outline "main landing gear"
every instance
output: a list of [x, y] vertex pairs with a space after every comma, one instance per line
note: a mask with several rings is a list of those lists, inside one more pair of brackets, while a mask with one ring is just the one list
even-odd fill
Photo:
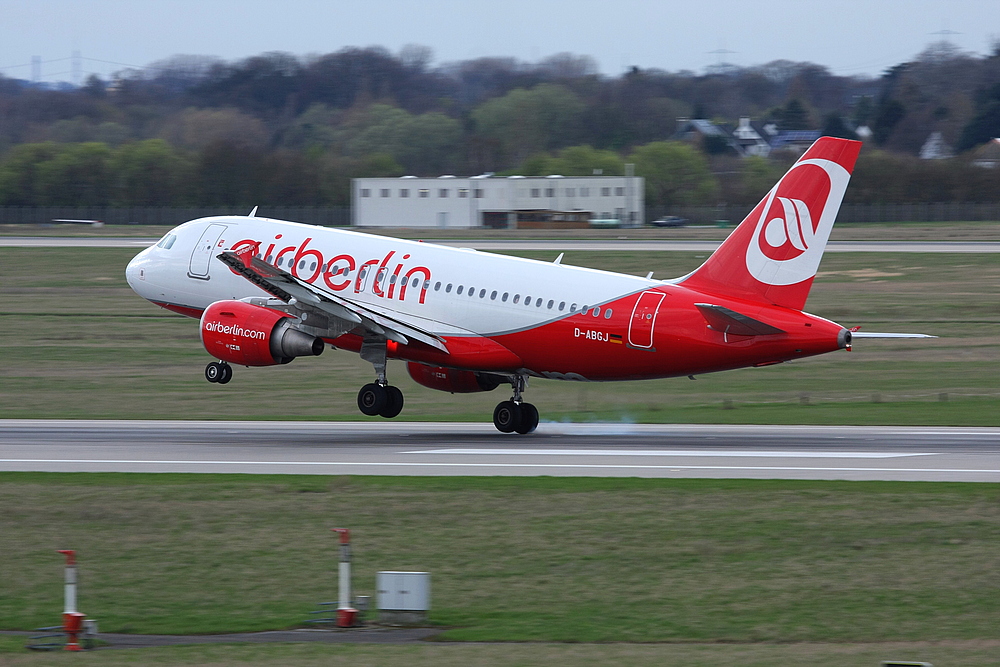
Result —
[[376, 374], [376, 382], [364, 385], [359, 392], [357, 400], [358, 406], [362, 413], [369, 416], [381, 416], [385, 418], [392, 418], [397, 416], [402, 410], [404, 403], [403, 393], [396, 387], [389, 385], [386, 376], [386, 341], [373, 338], [366, 338], [363, 342], [360, 353], [362, 359], [373, 364]]
[[537, 427], [539, 419], [539, 413], [534, 405], [522, 401], [522, 393], [526, 387], [526, 377], [519, 375], [511, 379], [513, 395], [510, 400], [499, 403], [496, 407], [493, 414], [493, 421], [496, 428], [503, 433], [516, 432], [523, 435], [533, 432]]
[[233, 371], [231, 366], [224, 361], [220, 362], [212, 362], [207, 365], [205, 371], [206, 380], [212, 383], [226, 384], [233, 378]]

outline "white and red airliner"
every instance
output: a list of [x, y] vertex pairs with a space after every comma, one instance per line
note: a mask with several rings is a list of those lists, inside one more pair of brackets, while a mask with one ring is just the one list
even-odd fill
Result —
[[863, 334], [802, 311], [860, 150], [860, 142], [823, 137], [801, 157], [706, 262], [687, 276], [665, 281], [347, 231], [255, 217], [227, 216], [198, 219], [179, 226], [129, 262], [126, 280], [139, 295], [164, 308], [200, 319], [201, 340], [214, 361], [204, 371], [208, 381], [226, 384], [232, 377], [232, 365], [265, 366], [287, 363], [296, 357], [319, 355], [327, 345], [354, 351], [374, 366], [376, 380], [359, 389], [358, 406], [365, 415], [395, 417], [403, 407], [403, 394], [386, 379], [386, 359], [403, 359], [413, 380], [429, 388], [456, 393], [488, 391], [505, 382], [512, 386], [512, 398], [498, 404], [492, 419], [501, 432], [531, 433], [538, 424], [538, 409], [521, 399], [529, 377], [584, 381], [632, 380], [692, 375], [750, 366], [765, 366], [848, 348], [856, 337], [917, 337], [921, 334]]

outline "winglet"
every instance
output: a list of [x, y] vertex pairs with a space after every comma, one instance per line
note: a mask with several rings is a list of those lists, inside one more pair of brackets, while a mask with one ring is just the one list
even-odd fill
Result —
[[252, 218], [254, 218], [258, 209], [258, 206], [254, 206], [254, 207], [250, 213], [247, 217]]
[[261, 243], [256, 241], [252, 243], [244, 245], [233, 251], [236, 256], [242, 261], [245, 267], [250, 268], [253, 259], [259, 250]]

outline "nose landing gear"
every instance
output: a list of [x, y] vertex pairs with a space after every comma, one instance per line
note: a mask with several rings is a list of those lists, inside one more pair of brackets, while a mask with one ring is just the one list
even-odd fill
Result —
[[221, 362], [212, 362], [207, 365], [205, 371], [205, 376], [207, 381], [213, 383], [226, 384], [233, 378], [233, 371], [230, 365], [223, 361]]
[[518, 375], [511, 379], [513, 395], [510, 400], [499, 403], [494, 410], [493, 421], [496, 428], [503, 433], [515, 432], [524, 435], [532, 432], [538, 427], [539, 415], [537, 408], [532, 404], [522, 401], [521, 393], [526, 387], [526, 376]]

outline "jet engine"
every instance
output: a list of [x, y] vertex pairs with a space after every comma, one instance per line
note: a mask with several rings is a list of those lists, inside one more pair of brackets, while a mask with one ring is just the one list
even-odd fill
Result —
[[493, 374], [431, 366], [415, 362], [407, 362], [407, 369], [411, 378], [419, 384], [432, 389], [453, 393], [468, 393], [492, 391], [504, 381], [504, 377]]
[[294, 318], [283, 312], [234, 300], [225, 300], [213, 303], [202, 314], [200, 325], [201, 338], [205, 349], [214, 357], [233, 364], [248, 366], [266, 366], [287, 363], [298, 356], [315, 356], [321, 354], [324, 348], [323, 340], [293, 328]]

